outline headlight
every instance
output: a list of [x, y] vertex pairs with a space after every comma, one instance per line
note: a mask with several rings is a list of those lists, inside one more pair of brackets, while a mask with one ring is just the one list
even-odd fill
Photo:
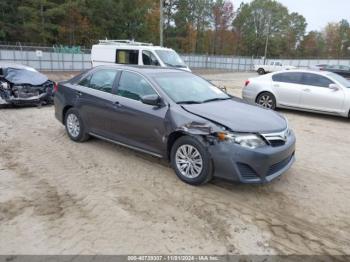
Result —
[[264, 146], [266, 145], [265, 141], [259, 136], [254, 134], [244, 134], [226, 133], [218, 133], [218, 138], [220, 141], [224, 141], [224, 140], [232, 142], [240, 145], [240, 146], [248, 148], [253, 149]]

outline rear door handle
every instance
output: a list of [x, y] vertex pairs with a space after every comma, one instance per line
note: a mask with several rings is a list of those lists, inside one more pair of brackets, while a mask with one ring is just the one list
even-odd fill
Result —
[[312, 91], [311, 90], [307, 88], [305, 89], [303, 89], [303, 91], [308, 92]]

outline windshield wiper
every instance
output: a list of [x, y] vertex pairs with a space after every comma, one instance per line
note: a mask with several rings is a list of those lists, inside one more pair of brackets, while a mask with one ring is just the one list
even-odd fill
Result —
[[183, 100], [185, 101], [181, 101], [175, 102], [178, 104], [200, 104], [203, 102], [199, 101], [189, 100]]
[[215, 101], [225, 100], [232, 99], [229, 97], [225, 98], [215, 98], [209, 99], [202, 101], [203, 103]]

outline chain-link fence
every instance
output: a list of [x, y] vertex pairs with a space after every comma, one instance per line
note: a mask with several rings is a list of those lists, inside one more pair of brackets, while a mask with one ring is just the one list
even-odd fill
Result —
[[0, 45], [0, 61], [14, 63], [18, 63], [30, 66], [42, 71], [79, 71], [91, 68], [90, 49], [84, 49], [76, 47], [55, 46], [51, 47], [31, 46], [26, 46]]
[[185, 55], [181, 55], [184, 61], [190, 68], [207, 69], [212, 69], [234, 71], [250, 71], [254, 69], [254, 64], [260, 60], [247, 57], [220, 56], [195, 55], [189, 55], [183, 54]]
[[[5, 62], [18, 63], [30, 66], [43, 71], [79, 71], [91, 68], [91, 50], [78, 47], [55, 46], [51, 47], [16, 45], [0, 45], [0, 61]], [[193, 69], [223, 70], [228, 71], [254, 71], [254, 65], [262, 64], [264, 63], [263, 59], [258, 59], [251, 57], [223, 56], [195, 55], [196, 54], [182, 54], [181, 56], [186, 64]], [[278, 61], [285, 65], [291, 65], [300, 68], [306, 68], [321, 64], [350, 65], [350, 60], [322, 59], [277, 59], [273, 61]], [[271, 62], [271, 59], [266, 62]]]
[[[221, 56], [194, 55], [190, 54], [191, 55], [181, 55], [187, 65], [191, 68], [197, 68], [222, 70], [235, 71], [254, 71], [254, 65], [260, 65], [264, 64], [264, 60], [251, 57]], [[350, 60], [325, 59], [270, 59], [266, 60], [266, 64], [268, 64], [272, 61], [276, 61], [280, 62], [284, 65], [288, 65], [293, 66], [300, 68], [308, 68], [313, 66], [322, 64], [339, 65], [346, 65], [350, 66]]]

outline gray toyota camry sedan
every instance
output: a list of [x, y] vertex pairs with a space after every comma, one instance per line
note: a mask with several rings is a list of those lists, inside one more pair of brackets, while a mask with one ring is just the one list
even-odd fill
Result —
[[274, 111], [248, 104], [237, 98], [230, 96], [209, 82], [194, 74], [176, 69], [122, 66], [112, 65], [95, 67], [67, 81], [60, 82], [56, 87], [54, 100], [56, 118], [64, 124], [68, 135], [74, 142], [84, 142], [91, 136], [125, 146], [151, 155], [169, 160], [178, 177], [189, 184], [198, 185], [208, 182], [214, 177], [246, 183], [260, 183], [269, 182], [283, 173], [294, 163], [295, 137], [285, 118]]

